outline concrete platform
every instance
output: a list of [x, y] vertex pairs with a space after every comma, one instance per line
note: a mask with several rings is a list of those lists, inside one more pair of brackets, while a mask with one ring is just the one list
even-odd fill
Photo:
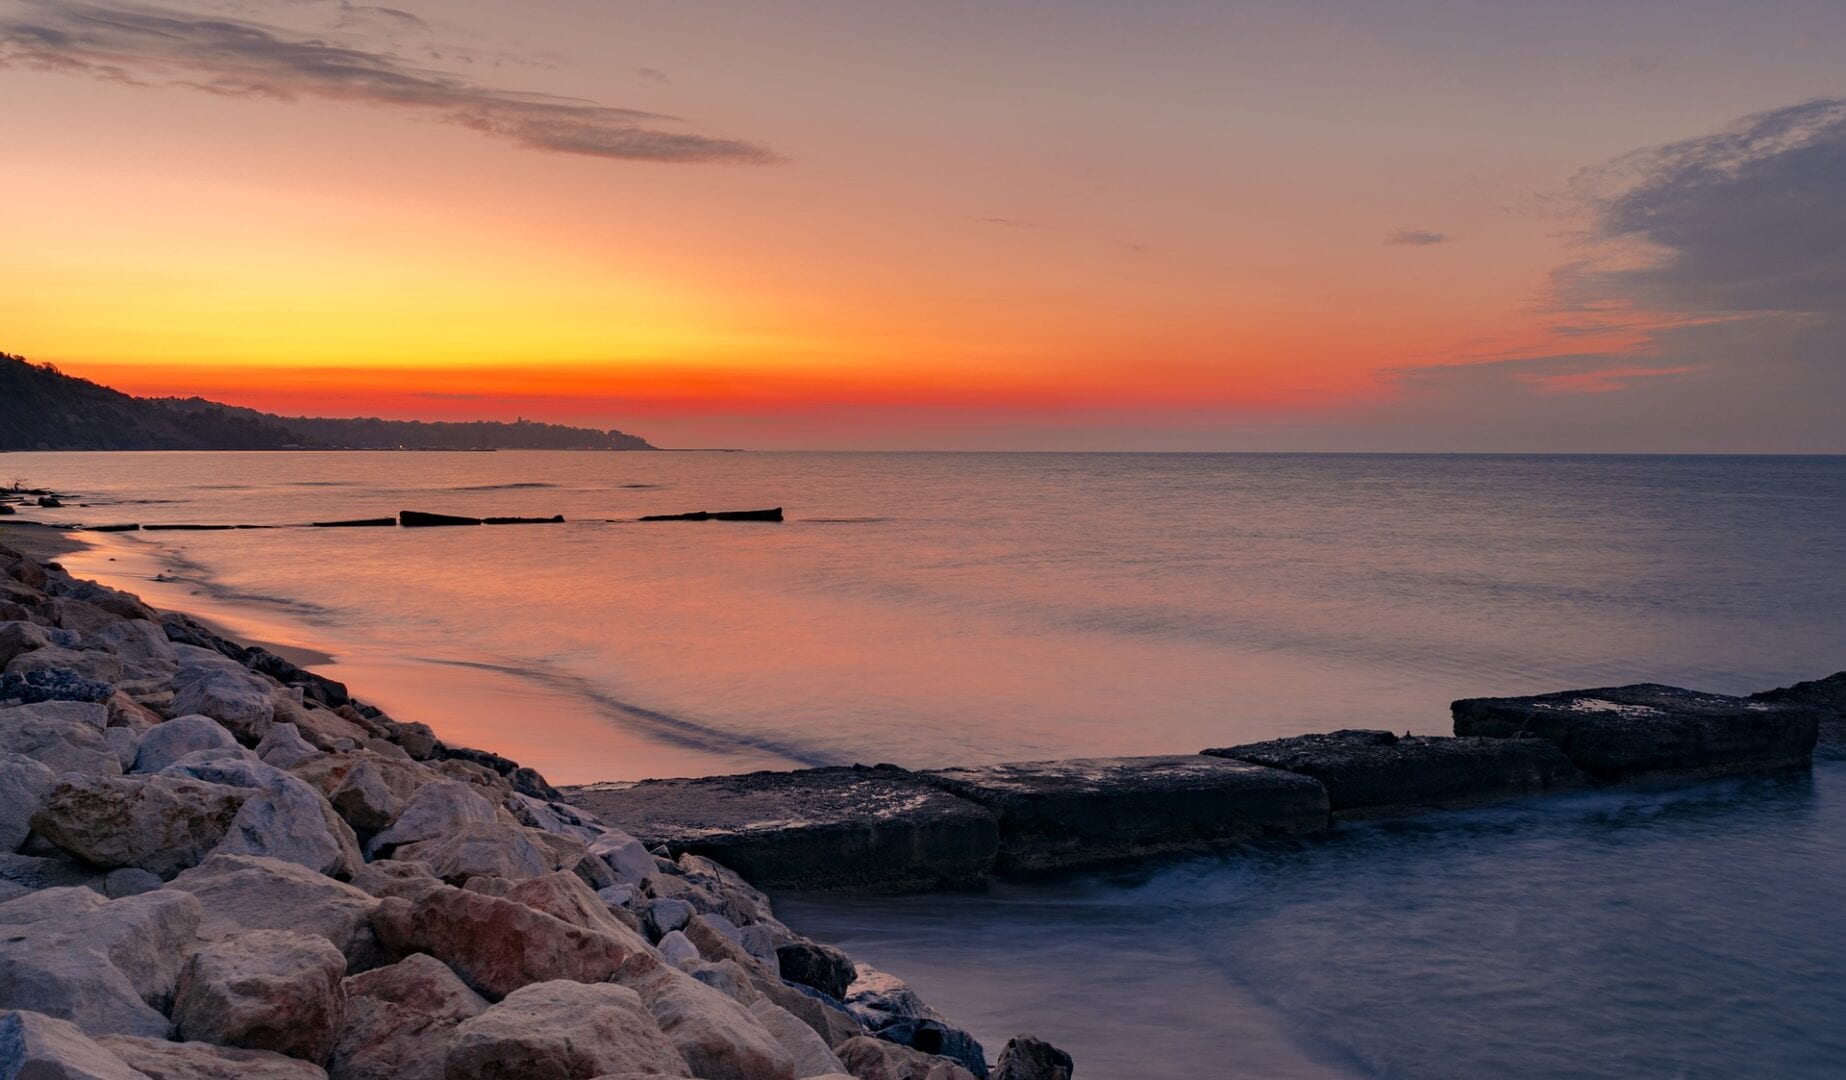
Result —
[[1152, 855], [1201, 850], [1240, 840], [1318, 831], [1330, 823], [1327, 793], [1318, 781], [1281, 770], [1198, 755], [1176, 756], [1076, 759], [941, 770], [917, 774], [926, 782], [989, 810], [998, 820], [1000, 840], [995, 872], [1033, 874], [1095, 866]]
[[1326, 786], [1334, 818], [1362, 818], [1408, 814], [1428, 809], [1468, 806], [1584, 786], [1589, 781], [1555, 745], [1544, 739], [1409, 737], [1378, 730], [1344, 730], [1206, 750], [1204, 754], [1282, 769], [1312, 777]]
[[642, 782], [630, 785], [594, 785], [563, 789], [564, 798], [650, 845], [665, 844], [676, 854], [688, 852], [716, 859], [761, 887], [822, 891], [893, 892], [965, 887], [986, 881], [998, 848], [996, 819], [980, 807], [947, 794], [899, 768], [855, 766]]
[[1552, 741], [1582, 771], [1603, 782], [1653, 775], [1719, 775], [1809, 765], [1817, 741], [1818, 711], [1796, 705], [1703, 693], [1659, 684], [1637, 684], [1521, 697], [1461, 699], [1451, 705], [1456, 735], [1501, 738], [1529, 735]]

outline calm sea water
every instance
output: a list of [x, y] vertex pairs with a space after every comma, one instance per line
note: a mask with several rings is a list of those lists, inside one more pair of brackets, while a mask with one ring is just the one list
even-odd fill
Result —
[[[1846, 668], [1846, 458], [1123, 455], [507, 454], [13, 454], [0, 471], [84, 494], [87, 505], [37, 515], [56, 520], [282, 524], [413, 510], [568, 516], [566, 526], [401, 531], [286, 529], [119, 537], [68, 562], [174, 607], [206, 613], [236, 632], [332, 656], [324, 669], [395, 714], [536, 766], [559, 783], [856, 761], [923, 766], [1083, 754], [1162, 753], [1343, 725], [1445, 732], [1450, 698], [1652, 679], [1739, 693]], [[977, 896], [843, 903], [788, 900], [793, 922], [912, 979], [991, 1041], [1028, 1028], [1073, 1048], [1087, 1077], [1350, 1075], [1421, 1076], [1819, 1076], [1846, 1073], [1846, 951], [1837, 913], [1846, 909], [1846, 763], [1827, 761], [1806, 781], [1708, 785], [1673, 794], [1610, 793], [1346, 832], [1335, 842]], [[784, 525], [634, 523], [642, 513], [781, 505]]]

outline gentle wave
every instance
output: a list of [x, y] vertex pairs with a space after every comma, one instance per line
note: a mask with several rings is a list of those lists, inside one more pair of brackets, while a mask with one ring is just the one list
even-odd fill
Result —
[[831, 755], [787, 741], [741, 733], [679, 717], [619, 699], [587, 679], [541, 667], [425, 656], [416, 658], [425, 663], [473, 669], [507, 675], [593, 703], [605, 715], [654, 738], [687, 748], [715, 753], [749, 750], [773, 754], [797, 765], [814, 767], [841, 763]]

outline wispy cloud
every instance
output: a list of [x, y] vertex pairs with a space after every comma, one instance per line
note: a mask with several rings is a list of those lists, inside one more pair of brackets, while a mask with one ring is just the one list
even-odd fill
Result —
[[973, 218], [976, 223], [1007, 228], [1036, 228], [1038, 223], [1027, 220], [996, 216], [985, 216]]
[[1383, 243], [1389, 246], [1428, 246], [1448, 242], [1452, 239], [1447, 234], [1422, 228], [1406, 227], [1395, 230], [1386, 236]]
[[[329, 43], [256, 22], [141, 6], [23, 0], [20, 13], [0, 16], [0, 65], [75, 74], [140, 86], [178, 86], [224, 95], [292, 100], [318, 99], [421, 114], [537, 150], [628, 160], [685, 163], [765, 163], [777, 160], [769, 150], [755, 143], [674, 129], [682, 123], [675, 117], [557, 96], [504, 89], [411, 64], [390, 53]], [[343, 5], [341, 11], [369, 19], [417, 18], [394, 9]]]

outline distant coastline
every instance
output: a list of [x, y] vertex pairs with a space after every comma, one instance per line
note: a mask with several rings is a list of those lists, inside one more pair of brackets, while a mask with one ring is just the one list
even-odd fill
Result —
[[529, 421], [440, 421], [284, 416], [198, 398], [140, 398], [0, 352], [0, 451], [248, 450], [410, 450], [474, 452], [510, 449], [599, 450], [657, 450], [648, 440], [616, 429], [603, 430]]

